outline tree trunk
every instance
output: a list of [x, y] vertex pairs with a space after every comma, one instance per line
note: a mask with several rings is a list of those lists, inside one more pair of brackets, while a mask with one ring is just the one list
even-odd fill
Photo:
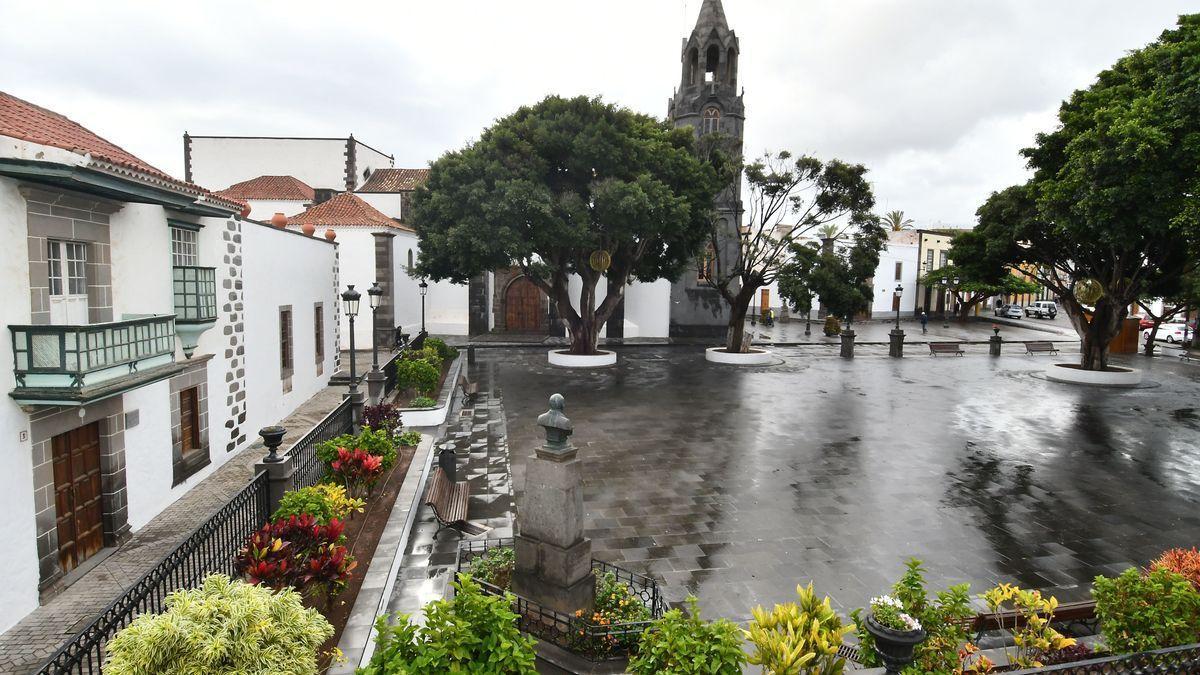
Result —
[[1156, 346], [1156, 337], [1160, 322], [1156, 320], [1150, 330], [1149, 336], [1144, 345], [1144, 353], [1148, 356], [1152, 356]]
[[568, 319], [568, 331], [571, 342], [569, 353], [575, 355], [587, 355], [596, 354], [599, 334], [599, 324], [593, 317], [592, 313], [588, 313], [581, 316]]
[[1097, 302], [1091, 319], [1084, 328], [1081, 337], [1081, 367], [1085, 370], [1105, 370], [1108, 365], [1109, 343], [1119, 333], [1124, 315], [1124, 306], [1115, 307], [1105, 297]]
[[726, 352], [741, 353], [749, 349], [749, 345], [744, 344], [745, 321], [752, 296], [740, 292], [731, 304], [730, 318], [727, 327]]

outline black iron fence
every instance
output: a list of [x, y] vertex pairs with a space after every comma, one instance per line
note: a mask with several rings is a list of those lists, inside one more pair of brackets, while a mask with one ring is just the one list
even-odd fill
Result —
[[163, 612], [165, 597], [176, 590], [195, 587], [207, 575], [219, 573], [235, 576], [235, 556], [249, 535], [259, 528], [269, 515], [267, 474], [259, 472], [249, 484], [188, 536], [177, 547], [112, 603], [89, 625], [60, 647], [40, 670], [38, 675], [58, 675], [80, 673], [102, 673], [104, 648], [108, 640], [140, 614]]
[[[651, 620], [600, 625], [594, 624], [587, 617], [579, 617], [544, 607], [524, 597], [513, 595], [513, 611], [518, 615], [519, 627], [521, 631], [580, 655], [592, 661], [601, 661], [628, 656], [636, 647], [642, 634], [651, 624], [653, 619], [661, 617], [665, 610], [665, 601], [655, 580], [598, 560], [592, 560], [592, 569], [597, 576], [612, 573], [618, 581], [626, 583], [634, 594], [649, 610]], [[515, 544], [512, 538], [491, 539], [461, 542], [456, 568], [459, 573], [469, 573], [472, 560], [495, 548], [510, 548]], [[476, 580], [484, 591], [490, 594], [501, 595], [509, 591], [489, 583]]]
[[389, 395], [394, 392], [397, 384], [397, 377], [398, 375], [396, 365], [402, 357], [405, 351], [401, 349], [383, 366], [385, 377], [382, 399], [386, 400]]
[[353, 414], [350, 398], [345, 398], [340, 404], [292, 446], [288, 451], [294, 470], [293, 488], [297, 489], [314, 485], [323, 477], [325, 467], [316, 454], [316, 446], [323, 442], [353, 431]]

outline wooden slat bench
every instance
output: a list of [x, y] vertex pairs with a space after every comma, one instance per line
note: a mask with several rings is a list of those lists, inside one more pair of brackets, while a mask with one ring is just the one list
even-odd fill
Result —
[[1051, 341], [1026, 341], [1024, 344], [1027, 351], [1027, 355], [1038, 353], [1048, 353], [1053, 355], [1058, 353], [1057, 349]]
[[953, 354], [958, 356], [962, 356], [964, 352], [961, 348], [961, 344], [954, 342], [928, 342], [931, 357], [940, 354]]
[[471, 381], [464, 373], [459, 375], [458, 384], [462, 389], [465, 401], [472, 401], [479, 389], [478, 383]]
[[467, 524], [467, 515], [469, 492], [469, 484], [465, 481], [455, 483], [455, 455], [453, 449], [445, 448], [439, 453], [438, 462], [439, 466], [435, 468], [425, 494], [424, 503], [431, 507], [439, 524], [434, 540], [444, 527], [463, 531]]

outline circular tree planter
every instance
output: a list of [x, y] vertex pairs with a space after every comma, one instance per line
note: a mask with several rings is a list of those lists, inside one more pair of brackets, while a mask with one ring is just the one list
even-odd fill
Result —
[[726, 347], [711, 347], [706, 349], [705, 357], [708, 362], [735, 365], [766, 365], [774, 362], [774, 354], [768, 350], [752, 348], [749, 352], [741, 353], [726, 351]]
[[597, 354], [585, 355], [570, 354], [568, 350], [550, 350], [548, 356], [550, 365], [571, 368], [594, 368], [615, 365], [617, 361], [616, 352], [600, 350]]
[[1088, 385], [1114, 387], [1135, 387], [1142, 383], [1142, 372], [1135, 369], [1110, 366], [1104, 371], [1086, 370], [1082, 369], [1078, 364], [1064, 364], [1060, 363], [1047, 366], [1045, 370], [1045, 375], [1047, 379], [1058, 382]]

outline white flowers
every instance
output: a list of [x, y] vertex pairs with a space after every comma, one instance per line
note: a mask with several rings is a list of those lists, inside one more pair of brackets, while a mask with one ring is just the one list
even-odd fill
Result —
[[898, 599], [888, 595], [883, 595], [871, 599], [870, 603], [873, 615], [882, 624], [895, 630], [908, 631], [920, 630], [921, 626], [918, 620], [906, 613], [903, 605]]

